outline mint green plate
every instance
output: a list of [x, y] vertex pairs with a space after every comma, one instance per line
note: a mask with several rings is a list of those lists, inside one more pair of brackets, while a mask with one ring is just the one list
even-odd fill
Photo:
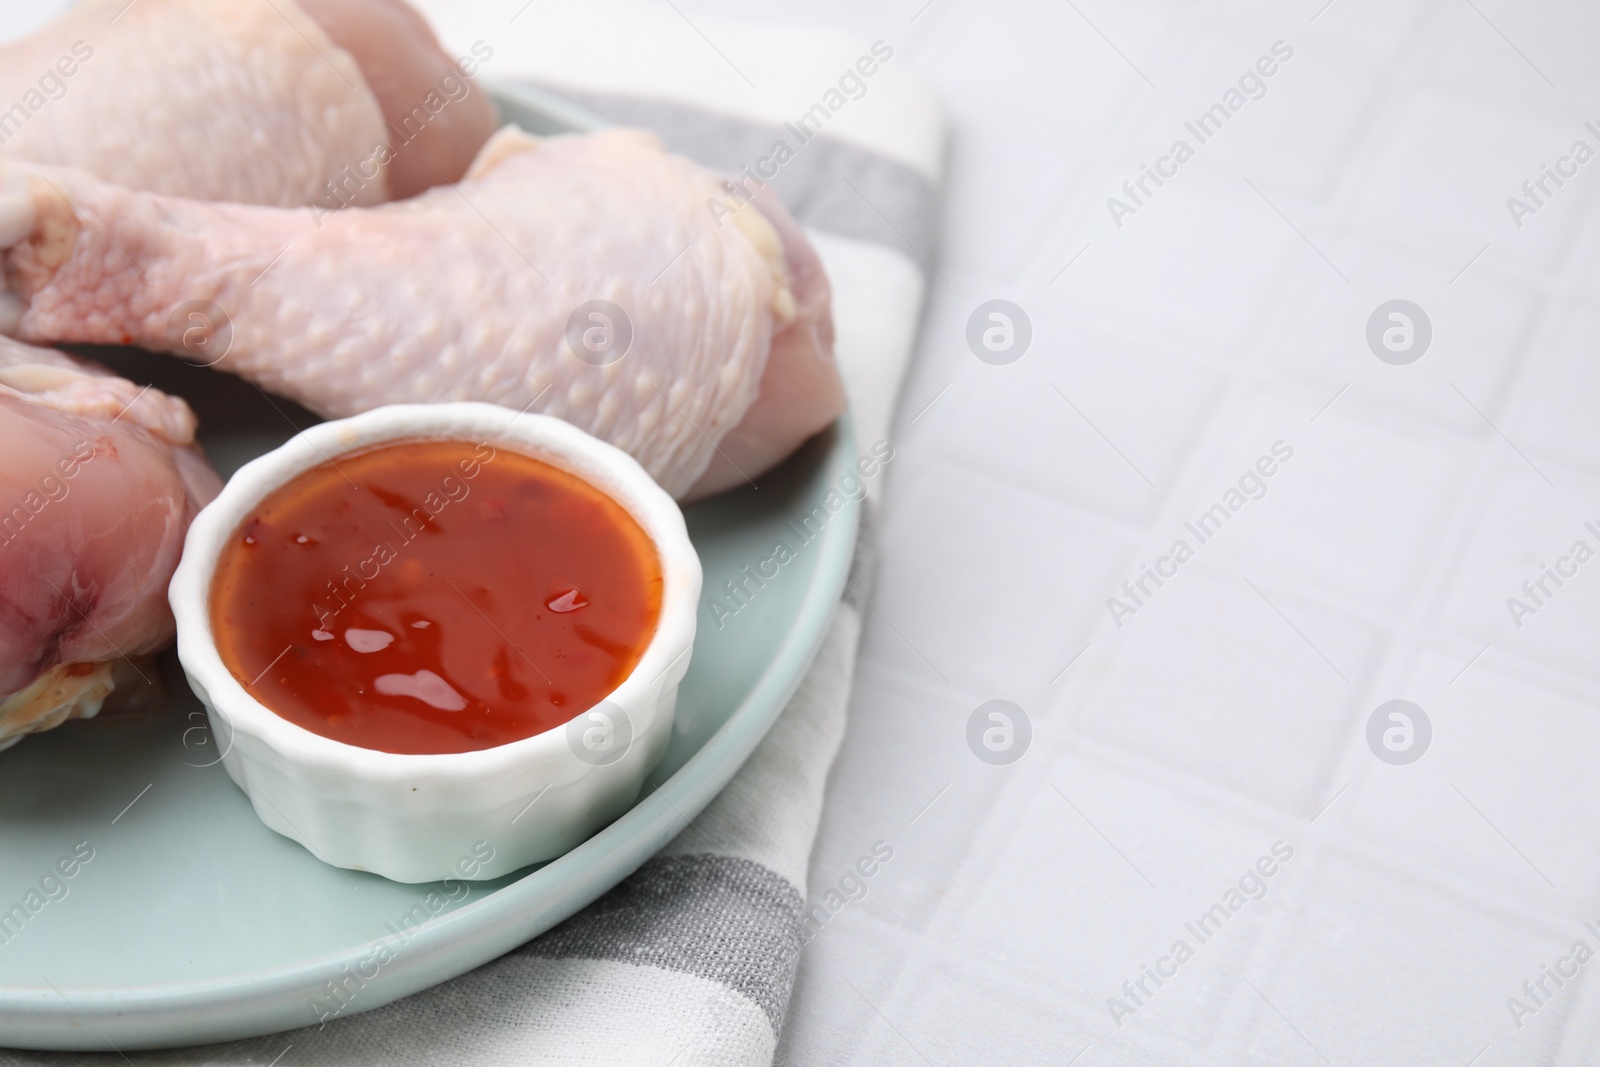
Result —
[[[719, 630], [704, 607], [668, 750], [632, 810], [563, 857], [446, 898], [443, 885], [406, 885], [330, 867], [264, 826], [219, 764], [215, 740], [171, 652], [159, 661], [167, 696], [146, 711], [75, 722], [0, 754], [0, 1046], [106, 1051], [196, 1044], [286, 1030], [319, 1022], [313, 999], [432, 891], [444, 905], [359, 992], [344, 1014], [368, 1010], [454, 977], [524, 943], [587, 905], [640, 866], [703, 809], [750, 755], [791, 695], [817, 650], [843, 589], [855, 544], [858, 512], [852, 503]], [[786, 523], [809, 513], [851, 468], [856, 454], [849, 420], [843, 420], [751, 487], [689, 508], [688, 527], [703, 562], [708, 593], [769, 552], [778, 539], [798, 542]], [[188, 398], [201, 418], [203, 444], [224, 476], [316, 420], [309, 413], [218, 373], [130, 350], [89, 351], [127, 376]], [[510, 89], [495, 93], [507, 117], [543, 134], [590, 125], [581, 113], [539, 95]], [[45, 878], [73, 849], [93, 855], [68, 879]], [[13, 905], [23, 905], [26, 922], [4, 921]]]

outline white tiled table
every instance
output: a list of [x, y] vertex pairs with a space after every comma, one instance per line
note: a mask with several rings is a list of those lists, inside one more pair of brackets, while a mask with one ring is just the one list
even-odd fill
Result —
[[[895, 0], [891, 3], [677, 0], [684, 12], [831, 26], [894, 45], [944, 96], [953, 122], [945, 226], [922, 342], [894, 433], [898, 457], [882, 503], [882, 559], [852, 713], [812, 870], [820, 894], [881, 838], [895, 857], [809, 946], [779, 1061], [806, 1064], [1585, 1064], [1600, 1056], [1600, 961], [1592, 961], [1517, 1028], [1506, 999], [1600, 926], [1600, 666], [1600, 560], [1587, 566], [1517, 630], [1504, 601], [1600, 521], [1600, 311], [1595, 208], [1600, 159], [1589, 164], [1518, 230], [1504, 201], [1568, 147], [1600, 113], [1600, 6], [1503, 0], [1364, 0], [1113, 4], [1099, 0]], [[1104, 603], [1280, 439], [1295, 453], [1251, 501], [1119, 630]], [[1280, 38], [1295, 56], [1119, 230], [1105, 204]], [[990, 367], [966, 350], [965, 321], [979, 303], [998, 296], [1027, 309], [1035, 340], [1020, 363]], [[1371, 311], [1398, 296], [1422, 305], [1435, 328], [1432, 349], [1412, 367], [1381, 364], [1363, 339]], [[1426, 708], [1435, 737], [1420, 763], [1389, 767], [1368, 750], [1364, 726], [1376, 705], [1399, 696]], [[980, 763], [964, 741], [968, 715], [994, 697], [1023, 706], [1035, 732], [1026, 756], [1007, 768]], [[1187, 928], [1280, 839], [1295, 852], [1203, 945]], [[1182, 937], [1195, 951], [1119, 1028], [1106, 1003]], [[0, 34], [42, 19], [44, 7], [2, 0]]]
[[[762, 5], [755, 16], [886, 38], [943, 94], [953, 121], [944, 235], [922, 341], [896, 424], [897, 463], [882, 502], [882, 562], [852, 712], [812, 870], [818, 896], [879, 838], [896, 857], [808, 947], [780, 1061], [794, 1063], [1582, 1064], [1600, 1059], [1600, 1005], [1592, 962], [1517, 1027], [1506, 1002], [1561, 957], [1600, 915], [1600, 560], [1586, 567], [1517, 630], [1504, 601], [1600, 522], [1600, 324], [1595, 233], [1600, 161], [1590, 162], [1518, 230], [1504, 202], [1577, 140], [1600, 114], [1600, 7], [1489, 1], [1204, 3], [903, 2]], [[1104, 603], [1280, 439], [1295, 450], [1267, 485], [1119, 630]], [[1278, 39], [1295, 55], [1118, 230], [1105, 202], [1159, 154]], [[1035, 330], [1031, 351], [1009, 367], [979, 363], [963, 340], [974, 307], [999, 296], [1024, 306]], [[1009, 768], [981, 764], [964, 742], [968, 715], [994, 697], [1023, 706], [1035, 729], [1030, 751]], [[1432, 319], [1432, 348], [1411, 367], [1380, 363], [1364, 341], [1368, 315], [1394, 297], [1416, 301]], [[1434, 724], [1430, 751], [1411, 766], [1386, 766], [1367, 748], [1367, 716], [1391, 697], [1416, 701]], [[1279, 839], [1295, 855], [1204, 945], [1186, 928]], [[1182, 937], [1195, 954], [1118, 1028], [1106, 1003]], [[748, 4], [684, 2], [694, 14], [752, 17]]]

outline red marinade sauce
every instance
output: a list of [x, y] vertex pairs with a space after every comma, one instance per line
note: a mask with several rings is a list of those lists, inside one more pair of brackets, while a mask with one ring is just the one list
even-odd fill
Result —
[[238, 527], [218, 560], [209, 603], [214, 638], [224, 663], [252, 695], [273, 712], [317, 734], [356, 746], [398, 754], [456, 753], [495, 747], [557, 727], [603, 700], [632, 672], [656, 630], [664, 588], [659, 557], [648, 535], [619, 503], [584, 480], [540, 460], [501, 448], [458, 441], [418, 440], [378, 446], [308, 470], [267, 496]]

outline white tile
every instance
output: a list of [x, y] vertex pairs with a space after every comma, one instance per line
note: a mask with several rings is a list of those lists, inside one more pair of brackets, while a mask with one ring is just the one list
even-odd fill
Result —
[[[1561, 1039], [1561, 1048], [1550, 1061], [1560, 1067], [1580, 1067], [1591, 1060], [1596, 1043], [1600, 1041], [1600, 980], [1585, 968], [1575, 981], [1577, 986], [1570, 1001], [1570, 1009]], [[1530, 1025], [1538, 1024], [1545, 1012], [1541, 1006], [1540, 1013], [1531, 1020], [1524, 1020]], [[1597, 939], [1590, 936], [1579, 935], [1594, 949]], [[1557, 1010], [1557, 1003], [1550, 1003], [1551, 1011]], [[1596, 920], [1596, 926], [1600, 928], [1600, 920]]]
[[1171, 486], [1221, 388], [1221, 376], [1187, 361], [1150, 351], [1139, 343], [1073, 322], [1045, 311], [1034, 315], [1034, 347], [1020, 362], [999, 368], [972, 361], [944, 399], [945, 436], [936, 451], [948, 463], [1023, 486], [1053, 499], [1132, 521], [1149, 520]]
[[1039, 231], [1065, 206], [1063, 199], [1081, 173], [1085, 149], [1095, 144], [1095, 134], [1129, 100], [1152, 92], [1140, 77], [1071, 7], [1011, 1], [1005, 4], [951, 5], [917, 60], [922, 67], [937, 69], [959, 148], [951, 156], [946, 193], [949, 204], [983, 204], [982, 210], [953, 210], [947, 213], [943, 260], [959, 270], [1006, 278], [1016, 270]]
[[1521, 4], [1511, 0], [1475, 0], [1476, 11], [1465, 5], [1455, 13], [1454, 23], [1441, 33], [1447, 42], [1438, 60], [1441, 69], [1470, 83], [1482, 84], [1486, 81], [1548, 104], [1558, 99], [1593, 101], [1600, 92], [1600, 83], [1584, 45], [1600, 36], [1600, 12], [1586, 4]]
[[[898, 990], [892, 1005], [903, 1013], [908, 1032], [915, 1031], [953, 1063], [972, 1064], [987, 1063], [1061, 1065], [1081, 1055], [1081, 1063], [1149, 1067], [1162, 1061], [1108, 1036], [1104, 1026], [1068, 1012], [1051, 990], [1006, 969], [988, 966], [963, 954], [946, 952], [929, 961]], [[984, 1026], [972, 1026], [972, 1019], [984, 1019]]]
[[1503, 1004], [1525, 977], [1567, 948], [1568, 940], [1464, 903], [1434, 888], [1415, 884], [1337, 856], [1313, 871], [1317, 882], [1278, 959], [1247, 975], [1267, 1001], [1245, 986], [1238, 1002], [1247, 1019], [1238, 1041], [1255, 1055], [1280, 1064], [1335, 1064], [1466, 1063], [1490, 1043], [1500, 1054], [1488, 1063], [1536, 1063], [1551, 1038], [1530, 1025], [1519, 1036]]
[[1222, 499], [1234, 478], [1279, 439], [1294, 450], [1293, 458], [1281, 465], [1264, 498], [1246, 505], [1215, 537], [1216, 552], [1256, 576], [1271, 572], [1373, 605], [1400, 605], [1416, 592], [1461, 477], [1462, 457], [1457, 450], [1424, 435], [1390, 427], [1391, 419], [1373, 419], [1358, 408], [1337, 402], [1311, 424], [1316, 409], [1307, 403], [1301, 426], [1296, 428], [1275, 398], [1265, 398], [1243, 414], [1228, 460], [1218, 462], [1212, 486], [1187, 498], [1186, 514], [1196, 517]]
[[[893, 858], [880, 866], [856, 910], [909, 930], [924, 930], [940, 906], [967, 855], [987, 828], [992, 810], [1011, 775], [1011, 769], [981, 764], [966, 747], [964, 726], [972, 712], [985, 698], [877, 665], [868, 649], [857, 671], [847, 736], [831, 773], [831, 798], [848, 797], [848, 802], [827, 801], [822, 815], [822, 833], [812, 855], [811, 897], [818, 898], [880, 840], [893, 850]], [[1042, 702], [1026, 701], [1040, 746], [1051, 734]]]
[[1202, 940], [1186, 927], [1215, 904], [1281, 835], [1196, 804], [1193, 796], [1173, 790], [1157, 773], [1138, 775], [1110, 767], [1092, 751], [1067, 751], [1026, 779], [1031, 788], [1024, 800], [1014, 788], [991, 817], [994, 830], [968, 860], [933, 933], [943, 942], [995, 966], [1052, 989], [1065, 1011], [1102, 1021], [1107, 1031], [1117, 1030], [1108, 1002], [1183, 940], [1194, 956], [1158, 989], [1146, 979], [1146, 999], [1120, 1029], [1150, 1038], [1173, 1033], [1195, 1048], [1219, 1022], [1230, 974], [1244, 966], [1262, 926], [1280, 912], [1294, 864], [1282, 866], [1258, 888], [1247, 885], [1254, 899]]
[[982, 212], [946, 209], [938, 252], [920, 250], [942, 265], [946, 275], [973, 274], [1012, 280], [1027, 264], [1042, 231], [1047, 230], [1054, 219], [1070, 214], [1085, 176], [1079, 155], [1064, 148], [1039, 159], [1039, 149], [1027, 146], [1025, 156], [1017, 155], [1019, 145], [1040, 136], [1038, 126], [1049, 122], [1048, 116], [1016, 114], [1003, 118], [973, 117], [972, 122], [958, 126], [955, 134], [971, 149], [950, 161], [946, 192], [976, 198], [1003, 183], [1007, 195], [994, 197]]
[[870, 640], [910, 673], [999, 697], [1036, 691], [1058, 672], [1082, 646], [1095, 619], [1097, 596], [1129, 550], [1119, 537], [1066, 508], [1034, 496], [936, 465], [915, 468], [907, 457], [889, 496], [882, 531], [885, 546], [867, 628]]
[[[1232, 356], [1251, 333], [1287, 262], [1300, 255], [1312, 256], [1289, 226], [1239, 178], [1219, 171], [1197, 155], [1117, 229], [1107, 218], [1095, 233], [1093, 246], [1056, 286], [1064, 300], [1179, 344], [1199, 346], [1207, 355]], [[1114, 185], [1104, 195], [1118, 193]]]
[[1576, 674], [1593, 676], [1594, 649], [1600, 646], [1600, 536], [1586, 524], [1600, 531], [1600, 496], [1591, 485], [1569, 483], [1565, 491], [1553, 489], [1515, 458], [1508, 458], [1473, 511], [1469, 537], [1435, 611], [1436, 624], [1459, 632], [1475, 646], [1491, 645], [1496, 652], [1551, 661]]
[[[1489, 654], [1462, 674], [1463, 659], [1427, 648], [1396, 692], [1381, 697], [1410, 699], [1424, 709], [1432, 725], [1431, 747], [1417, 763], [1392, 767], [1357, 751], [1356, 783], [1327, 817], [1369, 842], [1448, 871], [1454, 878], [1523, 900], [1530, 909], [1586, 907], [1600, 889], [1600, 856], [1581, 843], [1600, 835], [1600, 811], [1592, 802], [1592, 755], [1600, 744], [1600, 721], [1590, 699], [1558, 691], [1538, 679], [1515, 674]], [[1354, 745], [1360, 746], [1365, 730], [1364, 715]]]
[[[1229, 123], [1226, 134], [1215, 141], [1217, 158], [1265, 188], [1281, 189], [1306, 198], [1325, 199], [1347, 171], [1343, 165], [1370, 124], [1380, 91], [1380, 79], [1362, 63], [1352, 62], [1348, 52], [1322, 38], [1289, 31], [1281, 38], [1263, 36], [1255, 53], [1242, 58], [1249, 60], [1268, 54], [1273, 43], [1280, 38], [1294, 53], [1270, 78], [1263, 79], [1265, 94], [1245, 105], [1249, 123]], [[1235, 78], [1242, 75], [1248, 64], [1236, 65]], [[1245, 90], [1259, 92], [1247, 78]], [[1234, 82], [1217, 86], [1219, 93]]]
[[[1499, 421], [1515, 371], [1529, 350], [1537, 298], [1530, 290], [1491, 272], [1499, 263], [1493, 248], [1470, 270], [1461, 274], [1471, 255], [1452, 260], [1418, 255], [1412, 250], [1361, 236], [1345, 236], [1328, 245], [1328, 256], [1353, 280], [1348, 284], [1326, 270], [1309, 270], [1285, 304], [1268, 340], [1261, 346], [1271, 367], [1287, 375], [1316, 381], [1327, 397], [1346, 385], [1350, 391], [1339, 401], [1362, 400], [1435, 421], [1474, 438], [1494, 433], [1484, 418]], [[1408, 300], [1422, 308], [1432, 333], [1429, 346], [1418, 361], [1402, 367], [1386, 363], [1373, 353], [1367, 337], [1368, 324], [1381, 305], [1396, 299]]]
[[[1356, 714], [1355, 700], [1376, 659], [1381, 638], [1365, 626], [1274, 591], [1270, 606], [1238, 576], [1210, 571], [1199, 561], [1186, 565], [1115, 637], [1119, 647], [1107, 678], [1094, 695], [1078, 728], [1288, 812], [1310, 817], [1325, 797], [1333, 767]], [[1329, 658], [1351, 681], [1344, 682], [1321, 657]], [[1292, 620], [1292, 626], [1273, 610], [1273, 604]]]
[[1338, 41], [1362, 55], [1402, 63], [1409, 57], [1405, 53], [1415, 46], [1421, 24], [1425, 22], [1430, 8], [1437, 9], [1440, 5], [1429, 0], [1297, 0], [1291, 6], [1267, 0], [1228, 0], [1223, 9], [1237, 17], [1276, 18], [1295, 17], [1294, 34], [1296, 38], [1326, 38]]
[[[1324, 1064], [1443, 1062], [1497, 1064], [1586, 1061], [1600, 1027], [1594, 980], [1517, 1033], [1504, 1001], [1570, 938], [1563, 916], [1600, 912], [1593, 778], [1596, 610], [1581, 577], [1516, 635], [1503, 601], [1561, 542], [1575, 506], [1544, 484], [1474, 406], [1581, 502], [1600, 479], [1595, 241], [1600, 171], [1584, 172], [1518, 231], [1504, 201], [1600, 114], [1591, 98], [1598, 15], [1573, 5], [1451, 0], [1230, 0], [1205, 8], [1149, 3], [934, 5], [909, 25], [917, 3], [843, 12], [829, 0], [821, 15], [906, 42], [907, 61], [936, 82], [954, 116], [944, 249], [895, 443], [905, 442], [886, 497], [879, 618], [870, 618], [849, 735], [835, 771], [813, 876], [824, 880], [878, 837], [894, 842], [896, 858], [808, 950], [781, 1063], [1065, 1062], [1092, 1038], [1079, 1067], [1100, 1063]], [[1273, 836], [1261, 824], [1313, 813], [1348, 783], [1273, 892], [1118, 1031], [1104, 999]], [[1103, 203], [1255, 47], [1282, 36], [1297, 56], [1232, 125], [1118, 230]], [[1105, 596], [1281, 438], [1296, 456], [1123, 631], [1107, 623]], [[977, 765], [961, 734], [974, 702], [1013, 698], [1033, 716], [1036, 748], [1009, 769]], [[976, 364], [962, 337], [972, 307], [994, 296], [1021, 302], [1036, 327], [1035, 350], [1010, 368]], [[1390, 696], [1419, 700], [1438, 729], [1429, 755], [1410, 768], [1379, 764], [1363, 738], [1370, 708]], [[1433, 349], [1408, 368], [1379, 364], [1364, 342], [1368, 316], [1393, 297], [1418, 301], [1434, 323]], [[1053, 380], [1157, 487], [1152, 489], [1048, 387]], [[1248, 587], [1248, 576], [1351, 681], [1348, 686]], [[1563, 87], [1552, 93], [1483, 15]], [[1049, 681], [1092, 636], [1095, 643], [1065, 683]], [[1249, 977], [1317, 1048], [1310, 1046], [1239, 978]], [[1151, 90], [1099, 33], [1152, 76]], [[1118, 848], [1161, 887], [1153, 893]], [[1049, 788], [1054, 780], [1093, 826]]]
[[1600, 336], [1600, 308], [1592, 301], [1582, 308], [1568, 308], [1557, 320], [1550, 334], [1536, 350], [1537, 359], [1530, 371], [1531, 383], [1524, 403], [1507, 418], [1506, 433], [1520, 446], [1532, 450], [1532, 455], [1554, 457], [1565, 463], [1581, 465], [1593, 471], [1600, 471], [1600, 438], [1596, 432], [1596, 416], [1600, 409], [1600, 373], [1596, 373], [1595, 352]]
[[[1540, 163], [1551, 163], [1586, 132], [1577, 115], [1564, 121], [1536, 112], [1509, 109], [1491, 100], [1465, 101], [1425, 90], [1406, 104], [1364, 184], [1364, 192], [1355, 210], [1357, 224], [1378, 234], [1419, 234], [1421, 246], [1442, 258], [1469, 257], [1486, 243], [1546, 267], [1554, 265], [1566, 251], [1575, 226], [1584, 216], [1600, 183], [1600, 160], [1592, 161], [1518, 228], [1507, 206], [1508, 197], [1521, 196], [1522, 181], [1538, 176]], [[1590, 148], [1600, 148], [1600, 140], [1589, 134]]]

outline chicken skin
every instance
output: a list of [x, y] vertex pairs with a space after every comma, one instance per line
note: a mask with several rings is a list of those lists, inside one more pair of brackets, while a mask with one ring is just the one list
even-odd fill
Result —
[[459, 61], [444, 54], [425, 22], [400, 0], [87, 0], [26, 39], [0, 46], [0, 750], [75, 716], [90, 716], [148, 670], [139, 661], [169, 643], [175, 629], [165, 595], [191, 519], [221, 488], [194, 441], [195, 418], [185, 403], [53, 350], [9, 339], [135, 344], [203, 360], [336, 418], [390, 403], [475, 399], [559, 416], [631, 452], [672, 495], [690, 501], [755, 479], [843, 411], [827, 277], [803, 232], [769, 193], [735, 198], [717, 177], [631, 129], [540, 140], [497, 125], [494, 106], [471, 76], [493, 53], [482, 43]]
[[424, 20], [399, 0], [140, 0], [86, 0], [33, 34], [0, 47], [0, 156], [76, 167], [133, 188], [207, 200], [291, 206], [317, 202], [375, 204], [459, 178], [498, 123], [493, 103], [441, 49]]
[[220, 490], [220, 482], [193, 444], [194, 416], [181, 400], [139, 387], [90, 364], [50, 351], [0, 339], [0, 749], [74, 716], [94, 716], [113, 689], [138, 679], [137, 659], [167, 645], [175, 630], [165, 594], [191, 518]]
[[734, 208], [714, 174], [666, 152], [652, 135], [630, 129], [538, 140], [509, 127], [489, 142], [459, 186], [433, 189], [409, 201], [327, 214], [207, 203], [132, 191], [75, 171], [0, 164], [0, 257], [9, 291], [0, 295], [0, 330], [28, 340], [130, 343], [158, 350], [185, 351], [182, 310], [202, 301], [226, 320], [226, 350], [207, 361], [333, 417], [390, 403], [480, 399], [561, 417], [631, 453], [670, 493], [686, 500], [753, 479], [841, 413], [845, 398], [834, 362], [827, 279], [801, 231], [773, 200]]

